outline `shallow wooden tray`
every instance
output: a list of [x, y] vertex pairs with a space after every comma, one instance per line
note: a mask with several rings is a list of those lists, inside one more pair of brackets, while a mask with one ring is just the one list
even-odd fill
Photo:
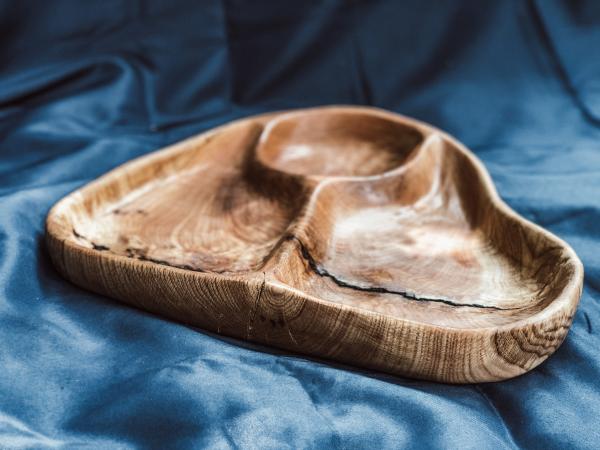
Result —
[[457, 383], [499, 380], [519, 375], [535, 367], [556, 350], [567, 334], [581, 293], [583, 268], [573, 250], [557, 237], [518, 216], [500, 200], [483, 165], [455, 139], [423, 123], [380, 110], [352, 107], [328, 107], [259, 116], [237, 121], [123, 165], [61, 200], [47, 217], [47, 241], [54, 264], [65, 277], [79, 285], [155, 313], [219, 333], [355, 365], [412, 377]]

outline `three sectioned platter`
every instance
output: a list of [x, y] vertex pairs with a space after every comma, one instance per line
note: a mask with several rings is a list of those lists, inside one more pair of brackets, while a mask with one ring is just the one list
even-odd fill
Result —
[[155, 313], [219, 333], [358, 366], [412, 377], [456, 383], [502, 380], [534, 368], [555, 351], [567, 334], [582, 291], [583, 267], [572, 249], [560, 239], [517, 215], [500, 200], [483, 165], [456, 140], [426, 124], [380, 110], [355, 107], [328, 107], [264, 115], [237, 121], [123, 165], [59, 201], [47, 217], [47, 241], [54, 264], [65, 277], [78, 285]]

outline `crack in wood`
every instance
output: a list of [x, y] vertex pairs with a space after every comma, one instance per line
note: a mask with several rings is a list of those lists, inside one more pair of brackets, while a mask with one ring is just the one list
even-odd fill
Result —
[[263, 279], [258, 293], [255, 300], [252, 308], [250, 312], [246, 332], [247, 330], [247, 339], [251, 339], [255, 320], [256, 313], [258, 309], [260, 301], [261, 300], [266, 283], [266, 274], [267, 273], [263, 272]]
[[109, 251], [115, 254], [142, 261], [146, 261], [161, 265], [203, 273], [207, 272], [203, 270], [186, 264], [176, 264], [168, 261], [147, 256], [142, 250], [129, 247], [125, 250], [127, 254], [121, 255], [113, 251], [110, 247], [95, 242], [78, 232], [72, 227], [72, 232], [75, 237], [84, 241], [90, 244], [94, 250], [103, 251]]
[[75, 237], [85, 241], [89, 243], [92, 247], [94, 250], [101, 251], [105, 251], [110, 250], [110, 248], [106, 246], [95, 242], [77, 232], [74, 228], [72, 228], [72, 232]]
[[460, 303], [447, 299], [443, 298], [418, 295], [416, 293], [404, 290], [393, 290], [378, 286], [362, 286], [347, 281], [332, 273], [317, 263], [304, 244], [301, 239], [294, 235], [289, 235], [286, 239], [296, 241], [299, 245], [302, 256], [307, 262], [313, 272], [322, 277], [327, 277], [341, 287], [366, 292], [376, 293], [397, 295], [409, 300], [418, 301], [440, 303], [455, 307], [466, 307], [506, 311], [507, 310], [517, 310], [522, 308], [517, 307], [513, 308], [505, 308], [494, 306], [475, 303]]
[[[294, 235], [288, 235], [284, 240], [295, 240], [299, 246], [302, 256], [308, 263], [313, 272], [322, 277], [327, 277], [341, 287], [366, 292], [397, 295], [409, 300], [440, 303], [455, 307], [466, 307], [506, 311], [509, 310], [519, 310], [519, 307], [511, 308], [503, 308], [495, 306], [478, 304], [479, 303], [460, 303], [444, 298], [417, 295], [416, 293], [405, 290], [393, 290], [378, 286], [362, 286], [346, 281], [322, 267], [314, 259], [300, 238]], [[128, 247], [126, 256], [131, 258], [177, 268], [205, 273], [207, 271], [188, 265], [179, 265], [163, 260], [149, 257], [142, 253]], [[111, 251], [109, 247], [94, 242], [79, 233], [73, 227], [72, 232], [75, 237], [87, 241], [95, 250], [104, 251]], [[261, 297], [265, 282], [263, 282], [257, 301]]]

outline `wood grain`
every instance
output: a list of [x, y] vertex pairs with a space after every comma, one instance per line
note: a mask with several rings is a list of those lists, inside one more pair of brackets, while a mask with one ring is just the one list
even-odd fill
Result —
[[125, 164], [63, 199], [52, 208], [47, 219], [47, 242], [57, 270], [76, 284], [158, 314], [219, 333], [358, 366], [407, 376], [453, 383], [492, 381], [518, 376], [538, 365], [556, 350], [566, 336], [582, 292], [583, 266], [571, 248], [557, 237], [517, 215], [501, 201], [484, 167], [465, 147], [441, 131], [420, 122], [380, 110], [354, 107], [327, 107], [258, 116], [235, 122]]

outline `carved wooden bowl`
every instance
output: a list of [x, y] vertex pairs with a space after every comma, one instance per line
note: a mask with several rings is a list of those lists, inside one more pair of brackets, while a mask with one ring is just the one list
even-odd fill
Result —
[[499, 380], [519, 375], [535, 367], [556, 350], [567, 334], [581, 294], [583, 271], [581, 262], [568, 244], [516, 214], [501, 201], [483, 165], [455, 139], [425, 124], [381, 110], [353, 107], [329, 107], [258, 116], [235, 122], [125, 164], [59, 201], [47, 217], [47, 241], [54, 264], [65, 277], [79, 285], [149, 311], [211, 331], [350, 364], [407, 376], [456, 383]]

